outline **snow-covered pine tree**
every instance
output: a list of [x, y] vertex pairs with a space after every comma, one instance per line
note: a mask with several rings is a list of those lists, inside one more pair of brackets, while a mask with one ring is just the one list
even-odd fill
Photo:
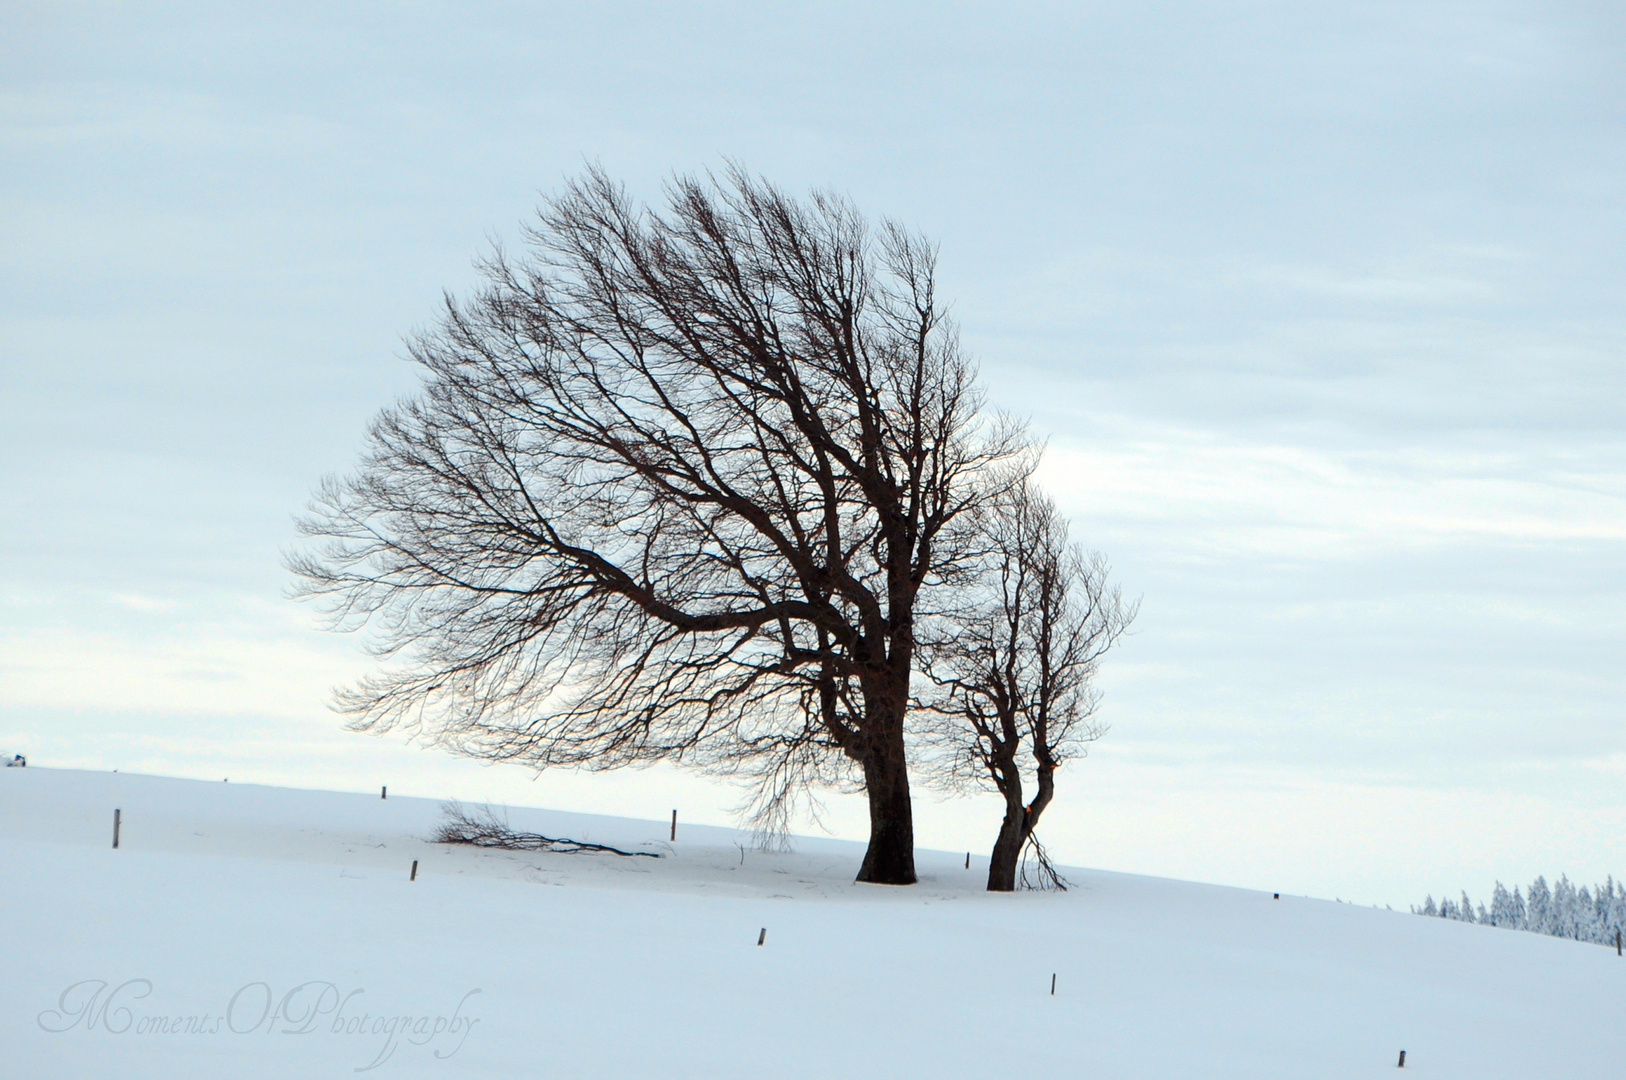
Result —
[[1582, 935], [1583, 920], [1581, 916], [1578, 892], [1574, 884], [1568, 880], [1567, 875], [1562, 875], [1554, 884], [1551, 910], [1553, 927], [1551, 932], [1553, 936], [1574, 940], [1583, 940]]
[[1537, 933], [1552, 934], [1554, 923], [1552, 916], [1551, 892], [1543, 876], [1539, 876], [1530, 886], [1526, 901], [1526, 929]]
[[1512, 896], [1498, 880], [1494, 887], [1489, 917], [1489, 924], [1502, 928], [1522, 929], [1522, 913], [1516, 912]]
[[1574, 908], [1576, 933], [1576, 940], [1594, 942], [1599, 941], [1601, 937], [1597, 908], [1590, 891], [1586, 886], [1581, 886], [1577, 892]]
[[1602, 898], [1603, 916], [1601, 921], [1606, 937], [1606, 943], [1612, 940], [1616, 931], [1626, 929], [1626, 889], [1616, 884], [1611, 875], [1607, 882], [1606, 890], [1600, 891]]
[[1562, 875], [1554, 884], [1550, 907], [1552, 928], [1549, 932], [1554, 936], [1578, 940], [1579, 921], [1577, 917], [1577, 897], [1575, 888], [1566, 875]]

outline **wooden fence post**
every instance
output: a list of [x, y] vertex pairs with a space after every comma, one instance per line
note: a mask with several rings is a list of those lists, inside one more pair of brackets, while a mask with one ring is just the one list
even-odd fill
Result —
[[114, 818], [113, 842], [112, 845], [113, 849], [118, 849], [120, 837], [121, 815], [121, 810], [116, 807]]
[[412, 863], [411, 872], [409, 879], [409, 881], [415, 881], [416, 875], [418, 868], [418, 860], [414, 859]]
[[675, 836], [677, 820], [677, 810], [673, 808], [671, 821], [670, 840], [675, 842]]

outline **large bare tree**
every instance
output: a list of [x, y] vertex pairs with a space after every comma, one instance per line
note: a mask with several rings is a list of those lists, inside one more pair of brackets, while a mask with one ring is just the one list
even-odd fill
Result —
[[531, 765], [602, 769], [668, 759], [740, 774], [759, 784], [758, 809], [771, 820], [802, 785], [847, 779], [867, 792], [872, 832], [858, 880], [899, 885], [914, 882], [912, 810], [904, 741], [920, 598], [963, 572], [973, 544], [969, 510], [1021, 475], [1027, 442], [1018, 426], [983, 418], [977, 380], [934, 291], [935, 248], [890, 221], [873, 230], [846, 199], [823, 193], [800, 201], [743, 172], [671, 181], [664, 210], [644, 208], [595, 168], [543, 204], [520, 259], [499, 251], [483, 263], [485, 285], [465, 302], [448, 297], [440, 323], [410, 342], [426, 377], [421, 392], [378, 416], [358, 470], [322, 485], [301, 527], [316, 542], [291, 558], [305, 594], [324, 599], [335, 629], [365, 628], [380, 672], [339, 695], [355, 729], [377, 732], [403, 727], [464, 754]]
[[[917, 660], [925, 676], [917, 701], [917, 723], [935, 778], [951, 789], [990, 788], [1002, 796], [1006, 810], [991, 854], [987, 888], [991, 891], [1014, 891], [1019, 863], [1055, 793], [1055, 772], [1067, 759], [1081, 757], [1102, 731], [1094, 719], [1100, 696], [1093, 683], [1101, 658], [1126, 630], [1136, 614], [1136, 605], [1124, 603], [1103, 559], [1069, 542], [1067, 524], [1049, 498], [1024, 481], [1002, 491], [979, 511], [979, 534], [988, 546], [980, 572], [963, 575], [957, 602], [922, 623]], [[1054, 874], [1039, 848], [1041, 873]], [[1026, 800], [1026, 777], [1032, 777], [1033, 799]]]

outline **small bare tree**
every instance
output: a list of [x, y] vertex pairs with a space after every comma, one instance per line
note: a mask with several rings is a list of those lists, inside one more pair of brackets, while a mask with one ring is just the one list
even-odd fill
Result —
[[[1032, 846], [1041, 880], [1060, 884], [1033, 832], [1054, 796], [1056, 770], [1068, 759], [1084, 756], [1087, 744], [1103, 734], [1094, 717], [1100, 696], [1093, 683], [1101, 658], [1127, 629], [1137, 612], [1110, 583], [1106, 561], [1069, 542], [1067, 526], [1050, 500], [1024, 481], [984, 508], [979, 531], [989, 545], [982, 574], [966, 576], [957, 606], [928, 621], [919, 646], [924, 679], [917, 700], [919, 725], [936, 780], [952, 789], [991, 788], [1004, 797], [1005, 815], [991, 855], [988, 890], [1014, 891], [1025, 847]], [[1033, 778], [1034, 798], [1027, 802], [1025, 774]]]
[[736, 774], [756, 785], [758, 824], [781, 830], [793, 800], [811, 785], [846, 783], [867, 793], [872, 831], [858, 880], [902, 885], [916, 880], [905, 730], [920, 595], [955, 579], [969, 555], [963, 517], [1020, 471], [1027, 443], [1018, 427], [980, 419], [981, 391], [934, 292], [935, 248], [893, 223], [872, 232], [850, 202], [822, 193], [802, 203], [735, 168], [722, 180], [675, 179], [664, 212], [641, 208], [596, 168], [543, 205], [524, 260], [498, 253], [484, 264], [486, 286], [410, 343], [426, 377], [422, 392], [379, 415], [357, 473], [322, 485], [302, 528], [320, 544], [291, 558], [305, 594], [325, 601], [335, 629], [369, 629], [369, 645], [390, 664], [338, 698], [356, 730], [379, 732], [402, 726], [464, 754], [534, 766], [600, 769], [670, 760]]

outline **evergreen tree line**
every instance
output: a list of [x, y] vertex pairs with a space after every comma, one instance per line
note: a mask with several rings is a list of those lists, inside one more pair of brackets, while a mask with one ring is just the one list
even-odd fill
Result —
[[1564, 875], [1550, 887], [1540, 875], [1522, 896], [1517, 885], [1511, 895], [1499, 881], [1495, 885], [1489, 910], [1484, 904], [1474, 905], [1464, 891], [1459, 902], [1446, 898], [1437, 903], [1430, 894], [1421, 908], [1412, 907], [1412, 913], [1550, 935], [1579, 941], [1615, 945], [1617, 933], [1626, 932], [1626, 886], [1608, 879], [1604, 885], [1575, 887]]

